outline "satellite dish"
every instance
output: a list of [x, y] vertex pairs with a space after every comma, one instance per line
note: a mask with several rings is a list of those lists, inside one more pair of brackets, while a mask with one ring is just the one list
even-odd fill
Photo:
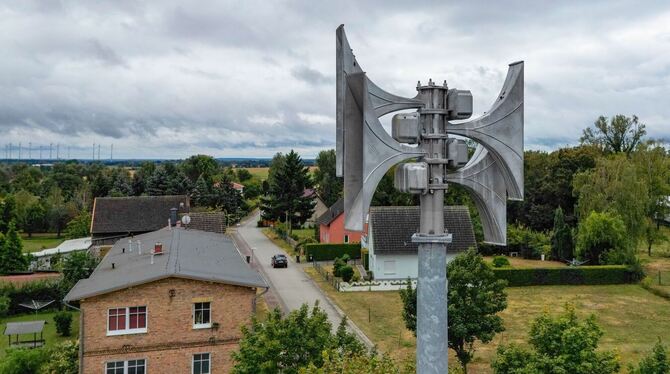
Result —
[[181, 222], [185, 225], [186, 225], [190, 224], [191, 220], [190, 216], [186, 215], [184, 215], [183, 217], [182, 215]]

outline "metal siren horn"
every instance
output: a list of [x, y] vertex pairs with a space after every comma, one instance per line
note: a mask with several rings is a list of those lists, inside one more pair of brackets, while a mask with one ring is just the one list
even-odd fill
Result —
[[470, 192], [479, 213], [483, 228], [485, 243], [497, 245], [506, 245], [506, 190], [499, 161], [495, 159], [487, 149], [478, 144], [473, 155], [466, 165], [454, 172], [447, 174], [447, 182], [459, 184], [465, 187]]
[[392, 138], [384, 129], [378, 119], [370, 92], [370, 82], [365, 73], [354, 73], [347, 76], [347, 90], [344, 100], [344, 113], [343, 124], [345, 137], [343, 142], [344, 146], [343, 168], [344, 174], [344, 194], [345, 228], [349, 230], [362, 231], [364, 221], [374, 193], [378, 184], [386, 172], [394, 165], [408, 159], [423, 156], [424, 152], [418, 148], [414, 148], [403, 145]]
[[524, 127], [524, 65], [523, 61], [509, 64], [509, 69], [504, 83], [501, 92], [489, 111], [479, 118], [459, 124], [448, 124], [447, 133], [465, 136], [478, 142], [488, 150], [491, 157], [496, 160], [506, 187], [508, 200], [522, 200], [524, 193], [524, 155], [523, 151], [524, 141], [523, 137]]
[[378, 184], [386, 172], [394, 165], [405, 160], [425, 155], [419, 149], [402, 145], [391, 137], [384, 129], [377, 118], [383, 115], [398, 110], [423, 107], [423, 103], [415, 99], [399, 97], [383, 90], [369, 80], [356, 60], [349, 45], [342, 24], [337, 30], [336, 36], [337, 98], [336, 110], [337, 134], [337, 176], [344, 176], [344, 194], [345, 228], [349, 230], [362, 231], [364, 221], [374, 193]]

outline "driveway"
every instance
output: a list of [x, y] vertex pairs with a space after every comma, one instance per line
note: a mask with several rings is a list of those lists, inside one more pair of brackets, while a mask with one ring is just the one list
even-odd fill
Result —
[[[277, 246], [262, 233], [260, 228], [255, 227], [260, 216], [259, 212], [247, 220], [243, 222], [231, 233], [243, 254], [253, 253], [252, 264], [266, 279], [270, 284], [269, 304], [272, 304], [272, 299], [276, 297], [281, 308], [285, 313], [299, 308], [306, 302], [311, 308], [317, 300], [320, 306], [327, 314], [330, 321], [334, 328], [338, 326], [342, 318], [343, 312], [338, 308], [324, 295], [320, 289], [301, 268], [301, 264], [296, 264], [294, 260], [289, 257], [289, 267], [273, 269], [270, 264], [271, 257], [276, 254], [284, 253], [282, 249]], [[366, 345], [371, 346], [370, 340], [349, 320], [349, 327]]]

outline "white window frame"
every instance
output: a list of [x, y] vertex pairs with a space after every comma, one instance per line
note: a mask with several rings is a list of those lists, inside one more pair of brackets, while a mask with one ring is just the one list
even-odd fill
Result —
[[[107, 311], [107, 318], [106, 320], [107, 336], [113, 336], [134, 334], [138, 334], [147, 333], [147, 329], [149, 320], [148, 315], [148, 307], [145, 305], [141, 305], [137, 306], [128, 307], [108, 308]], [[109, 325], [110, 309], [123, 309], [125, 308], [125, 329], [121, 330], [109, 330]], [[137, 307], [145, 307], [145, 327], [132, 329], [130, 327], [130, 314], [129, 309]]]
[[123, 363], [123, 372], [124, 374], [128, 374], [129, 370], [129, 369], [128, 365], [129, 361], [144, 361], [144, 373], [146, 374], [148, 371], [147, 367], [148, 367], [146, 358], [138, 358], [136, 359], [124, 360], [120, 360], [106, 361], [104, 364], [104, 373], [106, 374], [108, 369], [107, 365], [110, 363], [114, 363], [121, 362]]
[[[211, 301], [205, 301], [201, 302], [194, 302], [192, 305], [192, 315], [193, 329], [198, 329], [211, 328], [212, 326], [212, 305]], [[195, 311], [196, 304], [200, 304], [198, 303], [202, 304], [206, 303], [209, 304], [209, 322], [207, 323], [196, 323], [195, 319], [196, 317], [196, 309]]]
[[207, 355], [208, 369], [209, 369], [207, 373], [200, 373], [203, 374], [211, 374], [212, 372], [212, 357], [211, 352], [202, 352], [200, 353], [194, 353], [192, 356], [192, 369], [191, 374], [195, 374], [195, 355], [202, 355], [206, 354]]

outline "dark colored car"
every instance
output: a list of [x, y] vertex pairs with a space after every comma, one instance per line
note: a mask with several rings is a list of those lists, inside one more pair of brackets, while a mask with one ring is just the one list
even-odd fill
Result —
[[287, 257], [283, 254], [278, 254], [273, 256], [271, 260], [271, 264], [273, 268], [282, 267], [287, 268], [288, 266], [288, 261]]

